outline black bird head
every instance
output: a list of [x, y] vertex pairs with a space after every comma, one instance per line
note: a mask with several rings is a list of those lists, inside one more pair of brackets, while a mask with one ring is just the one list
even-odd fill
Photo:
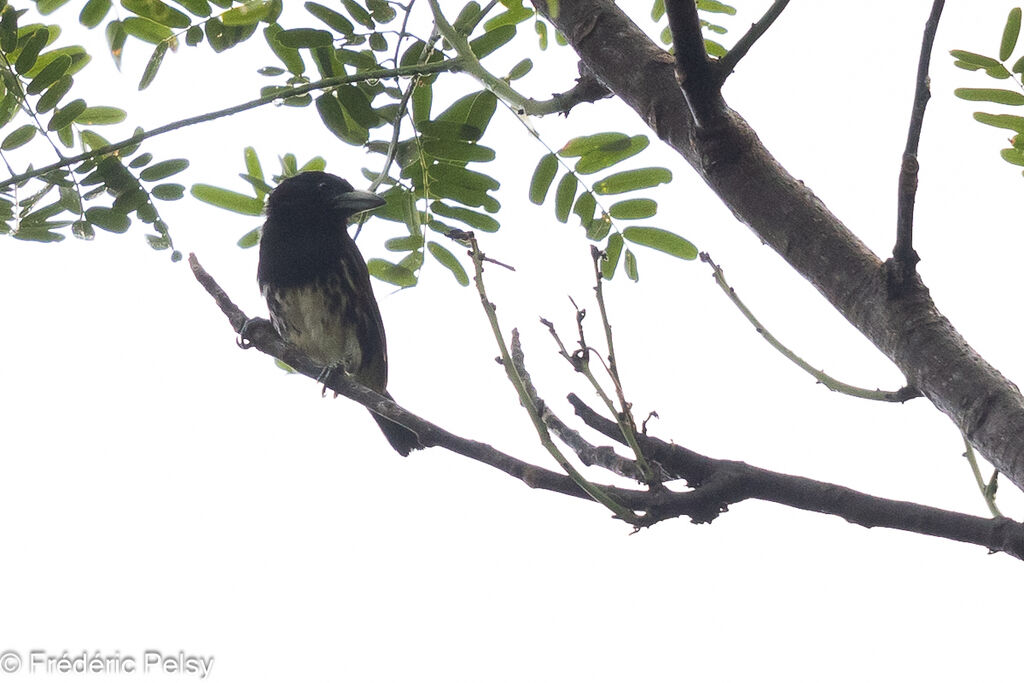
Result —
[[313, 223], [328, 222], [334, 225], [343, 224], [353, 215], [382, 206], [387, 202], [383, 198], [370, 192], [355, 190], [349, 182], [332, 174], [311, 170], [283, 180], [271, 193], [267, 202], [268, 221], [273, 221], [278, 217], [288, 216], [289, 222], [308, 221]]

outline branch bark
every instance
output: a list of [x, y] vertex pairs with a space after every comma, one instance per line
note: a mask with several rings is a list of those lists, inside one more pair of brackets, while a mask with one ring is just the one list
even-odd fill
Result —
[[[713, 128], [698, 135], [692, 114], [674, 76], [674, 59], [654, 43], [610, 0], [577, 0], [559, 3], [558, 16], [550, 16], [544, 0], [533, 2], [562, 33], [598, 79], [641, 117], [657, 136], [678, 152], [743, 223], [777, 252], [904, 373], [908, 381], [959, 427], [988, 460], [1017, 486], [1024, 489], [1024, 399], [1017, 387], [975, 352], [936, 307], [921, 279], [915, 273], [901, 297], [890, 297], [882, 262], [805, 186], [775, 160], [742, 117], [723, 102]], [[702, 44], [699, 28], [674, 37], [677, 44]]]
[[[848, 521], [868, 527], [878, 526], [915, 532], [969, 543], [1024, 559], [1024, 525], [1003, 517], [988, 519], [906, 502], [880, 498], [824, 482], [764, 470], [739, 462], [713, 459], [685, 448], [640, 434], [636, 435], [647, 459], [656, 464], [659, 472], [672, 479], [685, 479], [694, 490], [676, 493], [660, 485], [644, 491], [597, 484], [591, 484], [629, 509], [643, 515], [637, 527], [646, 527], [671, 518], [689, 516], [694, 523], [711, 522], [730, 505], [749, 499], [760, 499], [820, 513], [840, 516]], [[410, 412], [381, 395], [337, 373], [332, 373], [325, 386], [416, 432], [425, 446], [440, 446], [495, 468], [534, 487], [594, 502], [592, 498], [568, 476], [526, 463], [483, 443], [460, 437]], [[323, 370], [281, 340], [268, 320], [247, 317], [200, 264], [193, 254], [188, 259], [194, 276], [215, 301], [237, 333], [245, 335], [239, 346], [257, 349], [283, 361], [305, 376], [319, 380]], [[628, 443], [617, 422], [602, 417], [572, 394], [568, 399], [586, 424], [619, 443]], [[599, 457], [593, 461], [614, 471], [623, 468], [623, 457]], [[598, 451], [586, 443], [588, 451]]]

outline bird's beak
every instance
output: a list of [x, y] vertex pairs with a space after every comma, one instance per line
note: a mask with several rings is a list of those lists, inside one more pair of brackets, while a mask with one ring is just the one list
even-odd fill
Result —
[[355, 190], [338, 195], [334, 200], [334, 204], [337, 208], [347, 210], [353, 214], [378, 208], [386, 204], [386, 200], [380, 196], [371, 192]]

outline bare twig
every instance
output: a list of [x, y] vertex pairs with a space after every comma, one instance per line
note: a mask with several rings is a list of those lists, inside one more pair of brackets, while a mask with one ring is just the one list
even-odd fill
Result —
[[1003, 516], [995, 501], [996, 485], [998, 475], [998, 471], [994, 471], [991, 480], [986, 483], [982, 476], [976, 455], [966, 435], [962, 435], [965, 449], [963, 455], [967, 459], [976, 483], [991, 514], [995, 517], [999, 517]]
[[934, 0], [931, 12], [925, 26], [919, 59], [914, 100], [905, 150], [903, 154], [898, 184], [897, 236], [893, 252], [895, 282], [891, 282], [893, 291], [898, 294], [902, 292], [910, 276], [915, 270], [919, 257], [913, 247], [913, 224], [919, 165], [917, 156], [927, 102], [930, 98], [929, 77], [929, 65], [936, 32], [944, 5], [944, 0]]
[[[900, 529], [969, 543], [1024, 559], [1024, 525], [1004, 517], [989, 520], [912, 503], [875, 497], [832, 484], [786, 474], [775, 473], [735, 461], [717, 460], [645, 435], [637, 435], [645, 454], [675, 479], [684, 479], [697, 490], [676, 493], [662, 487], [644, 491], [590, 483], [591, 487], [636, 512], [647, 513], [630, 524], [646, 526], [677, 516], [689, 516], [694, 522], [710, 522], [730, 505], [749, 499], [765, 500], [824, 514], [837, 515], [861, 526]], [[460, 437], [402, 408], [392, 401], [336, 372], [327, 379], [327, 387], [416, 432], [424, 446], [439, 446], [505, 472], [530, 486], [586, 500], [593, 500], [571, 477], [523, 462], [486, 444]], [[228, 318], [235, 332], [245, 329], [248, 346], [279, 359], [306, 376], [317, 380], [323, 370], [280, 339], [267, 319], [248, 319], [192, 255], [189, 260], [193, 273]], [[625, 443], [619, 425], [592, 410], [575, 396], [568, 397], [583, 422], [614, 440]]]
[[714, 65], [714, 70], [719, 83], [723, 83], [733, 71], [738, 63], [746, 54], [753, 45], [772, 25], [789, 3], [789, 0], [775, 0], [772, 5], [758, 21], [754, 23], [751, 27], [736, 43], [733, 48]]
[[889, 391], [877, 389], [873, 390], [859, 387], [842, 382], [815, 368], [783, 344], [756, 318], [752, 312], [742, 301], [725, 279], [723, 270], [713, 261], [707, 252], [702, 252], [699, 257], [713, 269], [715, 282], [723, 291], [762, 337], [775, 349], [830, 390], [859, 398], [887, 402], [903, 402], [922, 395], [916, 389], [906, 386], [894, 391]]

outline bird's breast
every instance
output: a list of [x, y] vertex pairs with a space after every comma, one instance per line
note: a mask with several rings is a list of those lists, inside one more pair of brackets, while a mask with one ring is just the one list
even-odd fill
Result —
[[282, 287], [266, 284], [262, 287], [262, 292], [267, 301], [272, 323], [284, 340], [294, 346], [317, 364], [326, 367], [344, 366], [349, 372], [358, 373], [363, 363], [357, 328], [350, 316], [350, 302], [336, 277], [326, 277], [310, 284]]

